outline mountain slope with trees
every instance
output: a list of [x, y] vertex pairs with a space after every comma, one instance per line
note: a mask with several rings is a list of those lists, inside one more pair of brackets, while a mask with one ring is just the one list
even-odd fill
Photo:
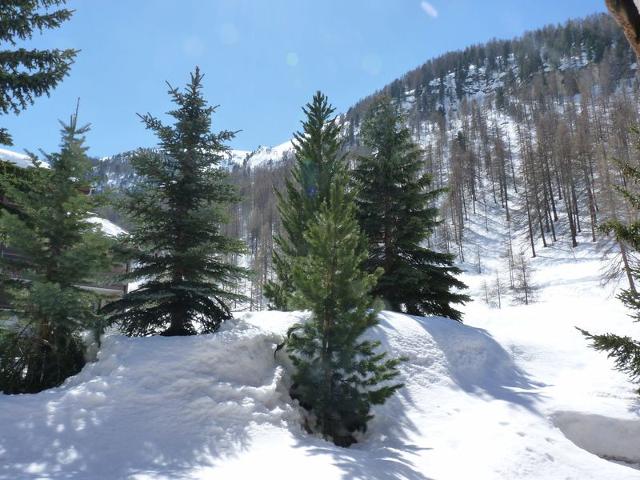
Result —
[[[625, 180], [614, 159], [626, 162], [635, 158], [629, 126], [637, 122], [640, 93], [635, 56], [617, 25], [609, 16], [601, 14], [530, 32], [515, 40], [495, 40], [435, 58], [361, 101], [339, 117], [350, 162], [368, 151], [360, 133], [365, 113], [381, 94], [390, 97], [403, 111], [412, 139], [423, 148], [421, 172], [431, 176], [433, 189], [449, 189], [433, 205], [440, 207], [440, 222], [425, 246], [440, 252], [456, 255], [458, 262], [477, 263], [478, 246], [466, 230], [471, 213], [482, 215], [497, 205], [513, 238], [522, 232], [526, 237], [526, 251], [508, 241], [504, 249], [514, 270], [521, 252], [526, 258], [538, 255], [545, 246], [565, 241], [575, 246], [585, 231], [593, 243], [603, 237], [597, 225], [612, 219], [625, 220], [631, 213], [631, 207], [615, 188]], [[282, 189], [293, 165], [293, 152], [278, 148], [268, 162], [227, 162], [232, 181], [243, 198], [231, 211], [226, 233], [246, 241], [250, 251], [245, 263], [256, 272], [244, 289], [250, 293], [250, 309], [265, 308], [264, 287], [273, 277], [273, 237], [283, 232], [274, 191]], [[96, 162], [109, 185], [117, 190], [121, 184], [133, 181], [126, 154]], [[632, 261], [625, 244], [618, 243], [620, 269], [629, 279]]]

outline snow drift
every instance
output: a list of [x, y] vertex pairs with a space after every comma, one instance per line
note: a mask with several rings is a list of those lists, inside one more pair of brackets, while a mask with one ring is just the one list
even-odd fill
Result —
[[287, 366], [283, 358], [274, 359], [274, 348], [289, 327], [303, 315], [267, 312], [240, 315], [213, 335], [182, 338], [128, 338], [117, 335], [106, 336], [98, 359], [61, 387], [35, 395], [0, 396], [0, 479], [114, 479], [249, 478], [258, 474], [266, 478], [423, 479], [567, 478], [586, 479], [640, 478], [640, 472], [596, 457], [569, 441], [542, 410], [541, 385], [515, 364], [511, 355], [487, 331], [440, 318], [419, 318], [383, 311], [380, 325], [370, 333], [393, 355], [407, 357], [401, 368], [405, 387], [387, 403], [373, 410], [376, 416], [360, 443], [346, 450], [305, 433], [300, 426], [300, 412], [289, 400]]
[[571, 440], [577, 445], [592, 453], [602, 457], [630, 464], [640, 464], [640, 422], [636, 421], [611, 418], [605, 416], [575, 412], [558, 412], [554, 417], [554, 422], [565, 434]]

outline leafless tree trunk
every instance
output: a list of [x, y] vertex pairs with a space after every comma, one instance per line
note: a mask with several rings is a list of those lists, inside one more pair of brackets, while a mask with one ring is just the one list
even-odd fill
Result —
[[640, 58], [640, 13], [637, 6], [633, 0], [605, 0], [606, 5], [614, 18], [623, 30], [628, 41], [638, 57]]

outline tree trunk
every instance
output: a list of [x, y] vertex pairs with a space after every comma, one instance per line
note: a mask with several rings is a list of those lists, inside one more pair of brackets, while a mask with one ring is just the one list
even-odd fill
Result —
[[640, 14], [634, 0], [604, 0], [607, 6], [612, 15], [623, 31], [630, 45], [635, 52], [637, 57], [640, 58]]

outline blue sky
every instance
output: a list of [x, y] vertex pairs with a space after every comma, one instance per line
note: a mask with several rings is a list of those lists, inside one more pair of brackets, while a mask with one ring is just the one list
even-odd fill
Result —
[[0, 116], [0, 124], [7, 127], [14, 136], [14, 150], [56, 149], [59, 138], [57, 119], [67, 119], [79, 96], [81, 121], [93, 124], [87, 139], [91, 155], [102, 156], [156, 143], [135, 114], [149, 112], [160, 116], [171, 108], [164, 81], [183, 86], [196, 64], [205, 72], [205, 95], [211, 103], [221, 105], [213, 119], [215, 129], [242, 130], [230, 146], [250, 150], [260, 145], [275, 145], [288, 140], [302, 118], [301, 108], [319, 88], [326, 93], [339, 112], [430, 58], [440, 54], [494, 38], [510, 38], [537, 27], [604, 11], [604, 0], [360, 0], [69, 0], [68, 5], [76, 10], [75, 16], [58, 31], [49, 31], [32, 42], [39, 46], [82, 49], [70, 75], [49, 97], [36, 100], [36, 104], [18, 116]]

